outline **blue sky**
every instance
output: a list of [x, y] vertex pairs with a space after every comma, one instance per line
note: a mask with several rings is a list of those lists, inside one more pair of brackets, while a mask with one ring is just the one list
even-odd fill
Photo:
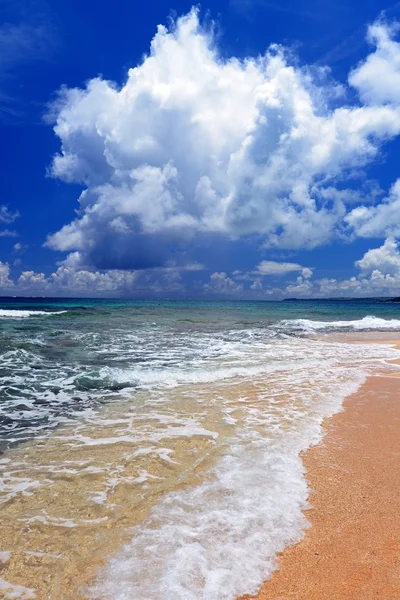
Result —
[[348, 3], [253, 0], [211, 1], [195, 8], [190, 2], [155, 1], [144, 3], [127, 2], [0, 0], [0, 150], [3, 169], [0, 186], [0, 293], [16, 295], [131, 296], [183, 296], [255, 298], [398, 295], [400, 287], [400, 190], [398, 160], [400, 145], [400, 53], [397, 5], [374, 1]]

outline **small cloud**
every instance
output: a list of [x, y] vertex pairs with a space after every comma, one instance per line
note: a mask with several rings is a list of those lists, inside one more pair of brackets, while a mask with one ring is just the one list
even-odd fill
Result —
[[264, 260], [258, 264], [254, 273], [262, 276], [269, 275], [278, 275], [276, 276], [284, 275], [291, 272], [299, 271], [302, 273], [303, 277], [307, 278], [312, 275], [312, 270], [309, 268], [296, 263], [270, 261]]
[[6, 230], [0, 231], [0, 237], [17, 237], [18, 235], [18, 233], [14, 230], [4, 229]]
[[14, 244], [13, 248], [13, 252], [16, 253], [21, 253], [25, 251], [28, 247], [27, 245], [20, 243], [22, 242], [17, 242], [19, 243]]
[[243, 285], [236, 282], [232, 279], [224, 272], [214, 272], [210, 277], [209, 283], [204, 284], [203, 289], [204, 293], [214, 293], [226, 295], [237, 294], [243, 291]]
[[313, 274], [313, 273], [312, 269], [306, 267], [302, 269], [301, 274], [302, 275], [304, 279], [306, 279], [310, 278]]
[[257, 278], [259, 279], [254, 280], [254, 281], [250, 287], [251, 290], [256, 291], [262, 291], [263, 289], [261, 279]]
[[178, 267], [179, 270], [188, 271], [199, 271], [206, 270], [206, 266], [202, 264], [197, 262], [192, 262], [194, 263], [188, 263], [188, 264], [181, 267]]
[[174, 261], [168, 261], [164, 267], [155, 267], [154, 270], [162, 272], [183, 271], [199, 271], [206, 270], [206, 266], [196, 261], [190, 263], [182, 264], [178, 264]]
[[15, 221], [20, 215], [21, 214], [17, 211], [13, 212], [9, 210], [8, 206], [4, 205], [0, 205], [0, 222], [4, 223], [9, 224]]

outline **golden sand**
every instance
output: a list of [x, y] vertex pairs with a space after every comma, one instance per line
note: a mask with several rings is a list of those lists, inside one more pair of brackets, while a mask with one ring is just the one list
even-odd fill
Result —
[[257, 600], [400, 600], [400, 383], [396, 377], [374, 376], [355, 394], [344, 402], [344, 411], [334, 416], [327, 424], [327, 433], [322, 444], [307, 451], [303, 457], [312, 491], [310, 501], [312, 508], [306, 514], [312, 525], [302, 542], [282, 553], [279, 568], [270, 581], [266, 582], [257, 596]]

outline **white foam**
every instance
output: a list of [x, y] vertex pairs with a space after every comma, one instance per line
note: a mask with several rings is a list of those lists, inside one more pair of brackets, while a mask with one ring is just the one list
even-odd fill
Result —
[[0, 318], [24, 318], [38, 316], [49, 316], [66, 313], [66, 310], [58, 311], [52, 311], [52, 312], [37, 310], [27, 310], [5, 309], [0, 309]]
[[62, 554], [53, 554], [45, 552], [38, 552], [28, 551], [24, 551], [24, 554], [28, 556], [39, 557], [45, 557], [49, 558], [58, 559], [62, 558]]
[[16, 476], [11, 473], [5, 473], [0, 476], [0, 504], [7, 502], [16, 497], [21, 495], [24, 496], [28, 496], [32, 495], [34, 489], [35, 489], [41, 485], [38, 481], [25, 477]]
[[78, 521], [74, 521], [71, 519], [49, 515], [45, 509], [41, 509], [41, 514], [25, 519], [17, 519], [21, 521], [25, 521], [28, 525], [29, 524], [38, 522], [44, 525], [68, 528], [73, 528], [78, 527], [84, 525], [91, 525], [100, 523], [108, 520], [107, 516], [95, 519], [81, 519]]
[[[307, 507], [307, 487], [299, 452], [319, 437], [319, 419], [306, 424], [303, 432], [291, 439], [266, 440], [251, 429], [252, 445], [243, 444], [239, 438], [228, 455], [223, 458], [211, 474], [210, 480], [196, 488], [169, 494], [161, 504], [155, 508], [144, 526], [137, 528], [133, 539], [116, 558], [112, 560], [100, 577], [98, 583], [90, 592], [89, 597], [112, 600], [232, 600], [245, 593], [255, 593], [262, 581], [269, 577], [275, 567], [275, 555], [289, 544], [300, 539], [307, 523], [302, 512]], [[345, 389], [342, 394], [355, 390], [358, 382]]]
[[332, 321], [317, 321], [306, 319], [296, 319], [283, 321], [279, 324], [295, 329], [300, 329], [312, 333], [319, 330], [328, 329], [348, 329], [360, 331], [361, 330], [400, 330], [400, 320], [396, 319], [385, 319], [376, 317], [372, 315], [358, 320]]
[[9, 551], [0, 551], [0, 562], [4, 564], [8, 562], [10, 560], [11, 556], [12, 553]]
[[33, 589], [20, 585], [10, 583], [0, 577], [0, 592], [3, 592], [1, 597], [5, 600], [30, 600], [36, 598], [36, 595]]
[[[177, 424], [173, 426], [161, 428], [148, 428], [141, 430], [133, 428], [112, 437], [108, 436], [92, 438], [77, 432], [69, 443], [73, 446], [77, 444], [80, 446], [100, 446], [118, 444], [131, 444], [135, 445], [141, 442], [159, 442], [165, 438], [171, 439], [178, 438], [192, 438], [195, 436], [207, 437], [214, 441], [219, 435], [215, 432], [204, 428], [193, 420], [189, 419], [182, 423], [175, 419]], [[174, 462], [165, 455], [161, 458], [170, 462]], [[103, 426], [105, 424], [97, 421], [98, 424]], [[157, 451], [161, 456], [159, 448]]]

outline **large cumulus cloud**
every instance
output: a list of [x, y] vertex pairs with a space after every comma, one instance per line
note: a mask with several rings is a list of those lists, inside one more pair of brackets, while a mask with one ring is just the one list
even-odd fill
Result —
[[[254, 236], [266, 247], [313, 248], [329, 241], [334, 235], [367, 234], [386, 234], [387, 223], [368, 226], [380, 209], [374, 206], [354, 207], [354, 197], [360, 206], [365, 201], [343, 183], [378, 156], [382, 144], [400, 133], [400, 97], [396, 92], [400, 46], [393, 40], [394, 28], [378, 22], [368, 32], [377, 49], [350, 73], [350, 84], [360, 93], [360, 103], [349, 107], [344, 88], [331, 82], [327, 70], [294, 66], [288, 60], [282, 47], [271, 46], [263, 57], [242, 59], [221, 57], [212, 32], [201, 27], [196, 9], [167, 28], [160, 26], [142, 63], [130, 71], [123, 86], [98, 78], [89, 81], [84, 89], [63, 89], [51, 111], [56, 123], [54, 129], [62, 148], [52, 162], [51, 175], [83, 186], [77, 219], [50, 236], [46, 244], [54, 249], [73, 253], [75, 264], [103, 269], [140, 269], [160, 266], [171, 260], [184, 262], [184, 250], [197, 238]], [[384, 91], [372, 76], [378, 67], [386, 75]]]

